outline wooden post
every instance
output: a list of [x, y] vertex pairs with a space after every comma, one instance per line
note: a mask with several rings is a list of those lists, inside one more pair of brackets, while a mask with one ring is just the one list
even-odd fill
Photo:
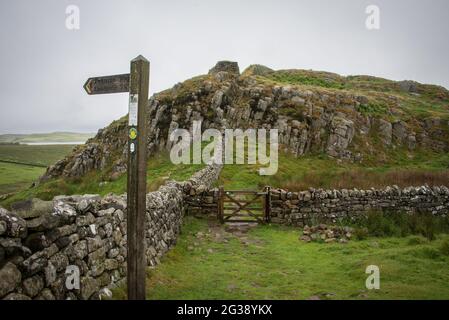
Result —
[[127, 272], [128, 300], [145, 300], [145, 272], [146, 268], [145, 253], [145, 242], [146, 190], [146, 129], [146, 107], [148, 99], [149, 77], [149, 63], [144, 57], [140, 56], [131, 61], [131, 73], [89, 78], [84, 85], [84, 89], [89, 95], [106, 94], [124, 92], [129, 92], [128, 155], [127, 204]]
[[219, 188], [218, 207], [218, 219], [222, 225], [224, 222], [224, 190], [223, 186], [220, 186]]
[[264, 219], [266, 223], [270, 223], [271, 221], [271, 188], [270, 186], [266, 186], [265, 188], [266, 196], [265, 194], [264, 209], [265, 219]]
[[149, 76], [149, 61], [141, 56], [139, 56], [131, 61], [131, 67], [129, 93], [129, 112], [128, 135], [128, 168], [127, 191], [127, 243], [128, 247], [127, 264], [127, 278], [128, 300], [145, 300], [145, 279], [146, 275], [145, 242], [146, 190], [146, 126], [146, 107], [148, 100]]

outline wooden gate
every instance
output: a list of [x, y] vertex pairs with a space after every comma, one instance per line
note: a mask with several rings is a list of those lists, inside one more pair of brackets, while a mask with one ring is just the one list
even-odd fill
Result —
[[265, 187], [263, 191], [241, 190], [226, 190], [222, 187], [219, 188], [218, 211], [218, 220], [222, 223], [236, 223], [249, 222], [266, 223], [270, 222], [270, 187]]

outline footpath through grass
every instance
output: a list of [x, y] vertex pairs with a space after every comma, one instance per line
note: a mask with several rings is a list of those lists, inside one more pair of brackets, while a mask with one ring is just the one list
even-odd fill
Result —
[[[346, 244], [305, 243], [298, 240], [300, 230], [276, 225], [258, 226], [247, 234], [238, 235], [225, 232], [223, 228], [210, 221], [187, 217], [183, 226], [183, 230], [176, 246], [163, 257], [160, 265], [153, 269], [148, 269], [147, 290], [147, 299], [328, 299], [449, 299], [449, 253], [442, 243], [449, 241], [449, 236], [442, 234], [435, 242], [416, 241], [416, 237], [394, 238], [371, 238], [361, 241], [353, 240]], [[367, 276], [365, 272], [367, 265], [377, 265], [380, 269], [380, 290], [367, 290], [365, 286]], [[126, 288], [122, 287], [114, 290], [114, 299], [121, 299], [125, 297]]]

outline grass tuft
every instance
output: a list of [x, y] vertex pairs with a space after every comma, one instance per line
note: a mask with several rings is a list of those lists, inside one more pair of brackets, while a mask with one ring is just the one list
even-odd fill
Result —
[[440, 252], [444, 255], [449, 256], [449, 239], [445, 239], [441, 244], [440, 248]]
[[416, 235], [420, 237], [408, 238], [409, 245], [423, 243], [423, 237], [429, 241], [435, 240], [437, 235], [443, 233], [449, 233], [449, 220], [445, 217], [437, 217], [427, 213], [419, 213], [409, 214], [402, 212], [398, 212], [388, 211], [384, 212], [376, 210], [373, 210], [365, 217], [358, 220], [355, 224], [356, 228], [355, 235], [357, 239], [365, 239], [369, 236], [376, 237], [404, 237], [412, 235]]

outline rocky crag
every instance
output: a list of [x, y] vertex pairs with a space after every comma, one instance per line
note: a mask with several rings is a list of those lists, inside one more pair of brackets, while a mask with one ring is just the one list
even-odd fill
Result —
[[[260, 65], [249, 66], [242, 74], [236, 62], [220, 61], [205, 75], [195, 77], [151, 97], [148, 103], [148, 147], [149, 155], [172, 146], [167, 136], [176, 128], [192, 128], [192, 120], [202, 120], [202, 129], [213, 128], [275, 128], [279, 129], [279, 142], [284, 150], [300, 157], [306, 154], [325, 153], [332, 157], [349, 161], [361, 162], [370, 159], [387, 159], [389, 150], [400, 148], [412, 154], [416, 149], [425, 149], [440, 152], [449, 152], [449, 91], [439, 86], [425, 85], [411, 81], [394, 81], [366, 76], [343, 77], [332, 73], [300, 70], [285, 70], [275, 71]], [[58, 177], [81, 177], [91, 170], [105, 170], [112, 179], [126, 171], [127, 136], [126, 131], [127, 122], [125, 117], [98, 131], [96, 136], [64, 159], [48, 168], [41, 182]]]

